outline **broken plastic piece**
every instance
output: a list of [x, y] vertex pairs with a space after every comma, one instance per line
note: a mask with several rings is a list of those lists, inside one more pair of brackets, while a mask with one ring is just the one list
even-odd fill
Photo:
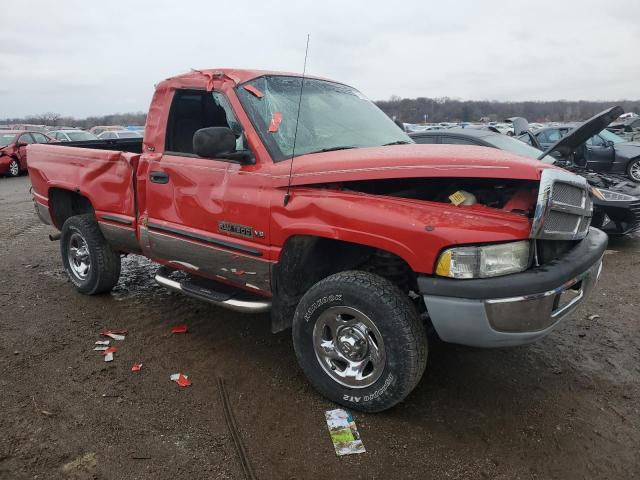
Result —
[[282, 113], [280, 112], [274, 112], [272, 115], [271, 121], [268, 130], [268, 132], [273, 133], [277, 132], [279, 128], [282, 121]]
[[259, 98], [262, 98], [264, 95], [264, 93], [259, 90], [255, 87], [249, 84], [246, 84], [244, 87], [245, 89], [254, 95]]
[[109, 345], [110, 341], [111, 340], [105, 340], [103, 341], [97, 341], [96, 340], [95, 345]]
[[96, 351], [106, 351], [109, 347], [106, 345], [97, 345], [99, 346], [95, 346], [93, 350]]
[[117, 351], [117, 347], [108, 347], [108, 348], [104, 350], [103, 355], [106, 355], [110, 353], [116, 353]]
[[185, 324], [182, 324], [172, 327], [171, 332], [172, 333], [174, 334], [187, 333], [187, 325]]
[[114, 357], [113, 353], [111, 352], [109, 352], [105, 354], [104, 359], [105, 362], [109, 362], [113, 361]]
[[360, 437], [354, 420], [351, 414], [342, 409], [337, 409], [326, 411], [325, 415], [330, 434], [337, 456], [361, 453], [365, 453], [365, 449]]
[[593, 315], [589, 315], [588, 318], [589, 321], [593, 321], [601, 317], [599, 316], [601, 315], [595, 314], [591, 314]]
[[131, 366], [131, 371], [134, 372], [138, 372], [140, 371], [142, 367], [142, 363], [134, 363], [132, 367]]
[[127, 329], [123, 329], [119, 330], [109, 330], [101, 332], [100, 335], [109, 337], [115, 340], [120, 341], [124, 340], [127, 333]]
[[181, 387], [188, 387], [192, 385], [191, 381], [189, 379], [188, 381], [188, 376], [181, 373], [175, 373], [170, 376], [170, 380], [175, 382]]

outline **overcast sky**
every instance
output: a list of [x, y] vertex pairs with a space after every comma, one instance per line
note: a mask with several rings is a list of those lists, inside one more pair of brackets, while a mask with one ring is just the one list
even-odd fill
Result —
[[110, 0], [101, 2], [26, 0], [4, 4], [0, 16], [0, 118], [50, 112], [77, 116], [146, 110], [156, 81], [195, 68], [236, 67], [301, 71], [307, 32], [311, 35], [308, 72], [351, 84], [373, 99], [388, 99], [391, 95], [510, 100], [542, 100], [571, 99], [608, 100], [640, 98], [640, 2], [636, 0], [603, 1], [565, 0], [522, 2], [484, 0], [374, 1], [185, 0], [181, 1]]

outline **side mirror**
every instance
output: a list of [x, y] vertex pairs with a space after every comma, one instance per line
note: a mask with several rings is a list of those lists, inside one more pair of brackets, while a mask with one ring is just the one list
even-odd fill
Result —
[[610, 140], [605, 140], [605, 147], [608, 147], [609, 148], [614, 146], [614, 142]]
[[216, 158], [221, 154], [234, 152], [236, 145], [235, 136], [230, 128], [224, 127], [210, 127], [197, 130], [193, 137], [193, 150], [198, 156], [208, 158]]
[[15, 148], [19, 148], [27, 146], [27, 143], [25, 142], [16, 142], [15, 146], [17, 147]]
[[207, 127], [196, 131], [193, 137], [193, 150], [196, 155], [205, 158], [224, 159], [244, 164], [254, 164], [255, 160], [251, 152], [247, 150], [241, 151], [236, 151], [236, 138], [232, 130], [227, 127]]

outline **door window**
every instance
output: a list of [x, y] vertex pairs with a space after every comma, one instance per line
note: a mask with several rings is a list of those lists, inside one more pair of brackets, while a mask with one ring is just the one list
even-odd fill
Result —
[[36, 143], [42, 144], [44, 143], [48, 143], [48, 140], [46, 136], [40, 133], [33, 132], [32, 135]]
[[29, 144], [33, 144], [34, 142], [33, 138], [32, 138], [31, 134], [27, 133], [23, 134], [19, 137], [18, 142], [23, 143]]
[[603, 138], [598, 135], [595, 135], [588, 139], [587, 144], [587, 145], [592, 146], [603, 147], [605, 146], [605, 142]]
[[193, 148], [193, 136], [197, 130], [209, 127], [224, 127], [231, 128], [237, 138], [237, 146], [239, 150], [244, 149], [242, 129], [233, 112], [225, 96], [219, 92], [212, 92], [188, 90], [177, 90], [174, 96], [169, 115], [167, 129], [165, 151], [188, 156], [194, 155]]

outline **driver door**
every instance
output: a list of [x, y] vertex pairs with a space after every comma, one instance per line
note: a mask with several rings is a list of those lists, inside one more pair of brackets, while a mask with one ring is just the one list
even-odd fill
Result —
[[594, 135], [585, 143], [585, 158], [587, 168], [597, 171], [606, 171], [610, 170], [615, 156], [615, 151], [612, 144], [599, 135]]
[[225, 96], [220, 91], [176, 90], [172, 103], [167, 124], [165, 152], [150, 159], [146, 180], [146, 229], [142, 243], [147, 255], [164, 263], [214, 279], [266, 292], [270, 291], [269, 263], [264, 260], [268, 238], [269, 203], [267, 198], [265, 176], [252, 174], [259, 165], [241, 165], [222, 159], [198, 157], [193, 150], [193, 134], [200, 129], [210, 127], [230, 127], [236, 134], [238, 144], [243, 142], [243, 133]]
[[17, 140], [17, 144], [20, 146], [17, 149], [17, 157], [20, 165], [20, 169], [23, 171], [27, 169], [27, 154], [26, 149], [27, 145], [35, 143], [34, 139], [30, 133], [26, 132], [26, 133], [21, 134]]

